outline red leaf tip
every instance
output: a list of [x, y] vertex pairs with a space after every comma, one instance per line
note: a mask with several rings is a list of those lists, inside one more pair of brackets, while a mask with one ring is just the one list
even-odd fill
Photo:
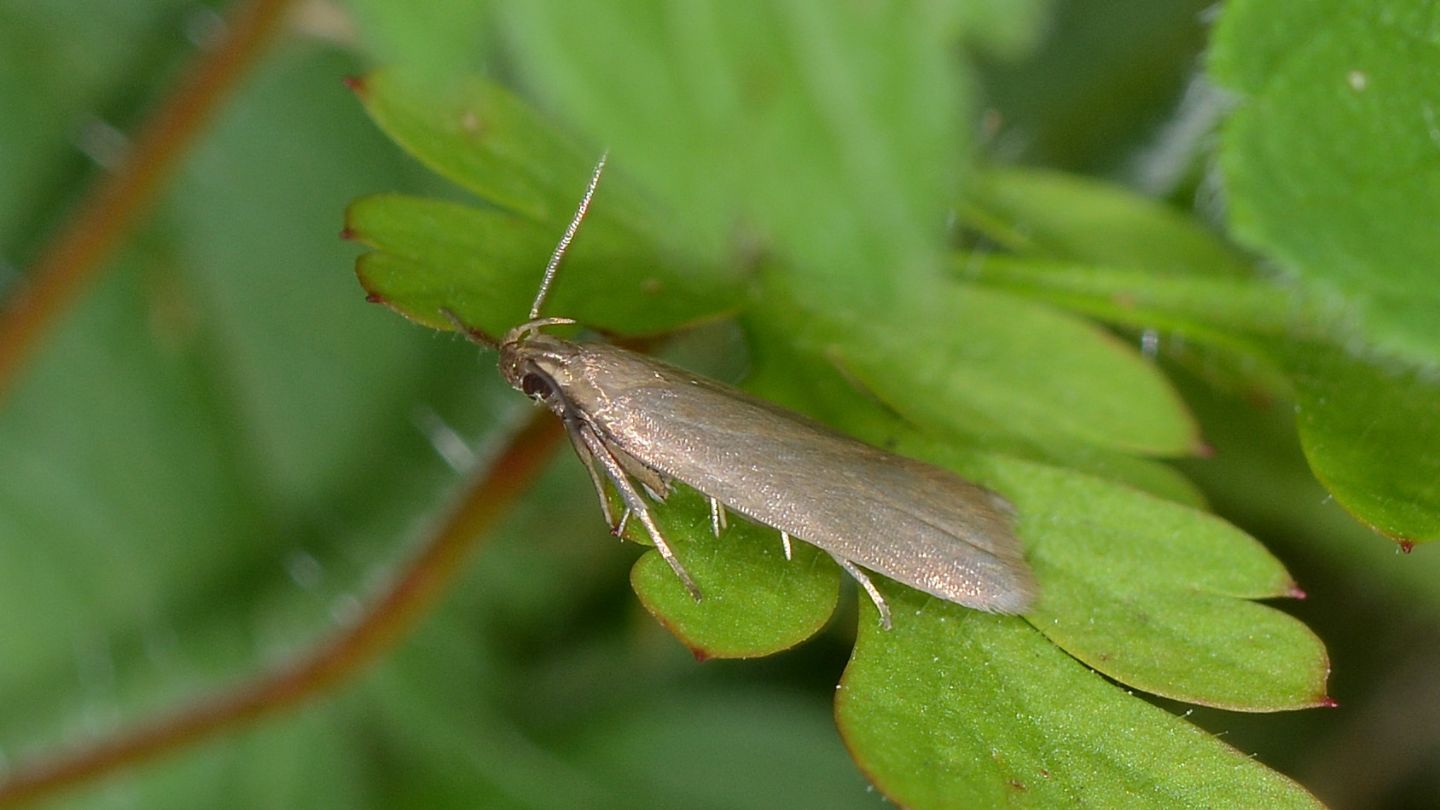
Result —
[[1318, 702], [1318, 706], [1324, 708], [1339, 708], [1339, 703], [1330, 696], [1326, 695], [1321, 697]]
[[700, 663], [703, 663], [711, 657], [705, 650], [698, 648], [691, 648], [691, 652], [696, 661]]
[[1413, 550], [1415, 544], [1414, 541], [1406, 539], [1407, 540], [1400, 540], [1398, 544], [1401, 551], [1406, 554], [1410, 554]]
[[363, 94], [366, 88], [364, 78], [356, 75], [347, 75], [342, 80], [345, 86], [358, 95]]
[[1292, 584], [1289, 589], [1288, 594], [1290, 597], [1298, 600], [1304, 600], [1308, 599], [1308, 593], [1297, 585], [1296, 584]]
[[358, 235], [352, 228], [346, 226], [339, 231], [339, 236], [342, 240], [351, 241], [355, 240]]
[[369, 303], [373, 303], [376, 304], [385, 302], [384, 301], [383, 297], [377, 293], [368, 293], [365, 300]]
[[1196, 456], [1203, 459], [1208, 459], [1213, 458], [1216, 454], [1216, 450], [1214, 446], [1202, 440], [1197, 445], [1195, 449]]

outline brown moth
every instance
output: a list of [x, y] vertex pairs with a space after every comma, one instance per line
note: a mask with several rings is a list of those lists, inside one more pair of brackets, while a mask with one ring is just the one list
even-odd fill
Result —
[[[664, 500], [673, 481], [682, 482], [710, 499], [712, 529], [718, 537], [728, 510], [779, 531], [788, 560], [793, 537], [823, 549], [868, 592], [888, 630], [892, 618], [883, 597], [861, 568], [870, 570], [945, 600], [992, 613], [1024, 613], [1035, 599], [1036, 585], [1011, 524], [1011, 507], [1001, 496], [944, 470], [867, 445], [772, 404], [651, 357], [606, 344], [574, 342], [542, 333], [544, 327], [575, 321], [538, 316], [559, 263], [585, 215], [606, 161], [602, 157], [571, 223], [553, 253], [527, 322], [510, 330], [498, 343], [465, 325], [450, 311], [443, 313], [475, 341], [498, 348], [500, 372], [511, 386], [550, 408], [562, 420], [576, 452], [589, 472], [607, 522], [619, 534], [632, 516], [641, 522], [656, 548], [695, 599], [701, 592], [653, 520], [651, 500]], [[626, 507], [617, 522], [603, 486], [608, 479]]]

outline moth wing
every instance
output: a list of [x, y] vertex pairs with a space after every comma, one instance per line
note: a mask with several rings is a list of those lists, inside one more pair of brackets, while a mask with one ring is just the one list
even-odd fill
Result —
[[942, 469], [880, 450], [724, 385], [647, 357], [599, 345], [608, 372], [602, 396], [583, 409], [592, 425], [611, 443], [643, 464], [720, 501], [734, 511], [932, 595], [978, 609], [1006, 613], [1024, 612], [1033, 600], [1036, 588], [1003, 498]]

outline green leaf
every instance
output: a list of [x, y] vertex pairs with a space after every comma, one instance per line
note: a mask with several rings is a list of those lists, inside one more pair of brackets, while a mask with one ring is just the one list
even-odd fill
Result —
[[1135, 351], [1095, 326], [1045, 306], [972, 285], [943, 285], [933, 288], [923, 309], [867, 309], [863, 316], [816, 309], [815, 303], [796, 299], [794, 292], [772, 285], [759, 316], [785, 325], [790, 342], [817, 362], [835, 364], [896, 411], [923, 428], [942, 433], [1015, 435], [1038, 443], [1050, 438], [1132, 453], [1174, 455], [1194, 452], [1200, 444], [1192, 418], [1158, 370]]
[[435, 172], [487, 200], [539, 222], [564, 223], [574, 209], [596, 156], [566, 137], [530, 107], [498, 85], [475, 78], [458, 79], [452, 84], [436, 87], [400, 69], [374, 71], [356, 82], [355, 90], [375, 124], [401, 146]]
[[[410, 318], [438, 330], [454, 326], [440, 311], [448, 307], [466, 323], [498, 336], [525, 319], [547, 260], [562, 230], [499, 209], [477, 209], [442, 201], [395, 195], [378, 195], [359, 199], [346, 210], [346, 234], [380, 252], [363, 255], [356, 266], [362, 284], [371, 295]], [[628, 335], [644, 335], [669, 331], [738, 306], [739, 287], [731, 277], [657, 254], [655, 246], [604, 219], [586, 223], [585, 235], [568, 254], [544, 312], [566, 315], [594, 327]]]
[[963, 17], [955, 4], [690, 2], [681, 8], [639, 0], [594, 4], [537, 0], [513, 7], [511, 16], [522, 62], [535, 86], [613, 150], [659, 198], [662, 208], [702, 256], [724, 255], [753, 249], [737, 239], [737, 223], [758, 234], [819, 290], [871, 297], [892, 295], [905, 281], [934, 273], [943, 239], [946, 212], [959, 177], [966, 138], [961, 112], [968, 93], [952, 47]]
[[1162, 275], [1250, 276], [1250, 261], [1191, 217], [1151, 199], [1111, 184], [1062, 173], [1036, 170], [991, 168], [973, 179], [960, 213], [968, 222], [994, 240], [1031, 258], [1058, 259], [1117, 268], [1142, 269]]
[[988, 285], [1026, 293], [1126, 326], [1167, 329], [1185, 338], [1227, 351], [1246, 377], [1267, 381], [1264, 388], [1277, 389], [1273, 375], [1284, 373], [1286, 389], [1295, 397], [1300, 438], [1314, 473], [1359, 520], [1402, 543], [1427, 542], [1440, 536], [1440, 385], [1435, 373], [1342, 346], [1352, 335], [1330, 308], [1298, 291], [1260, 280], [1176, 278], [1141, 271], [1116, 270], [994, 255], [964, 261], [970, 276]]
[[1440, 49], [1430, 4], [1393, 0], [1357, 4], [1334, 0], [1286, 3], [1244, 1], [1227, 4], [1211, 50], [1210, 75], [1239, 95], [1239, 105], [1226, 123], [1220, 155], [1232, 227], [1240, 240], [1274, 258], [1315, 288], [1342, 295], [1380, 345], [1429, 365], [1440, 359], [1440, 330], [1434, 328], [1440, 297], [1432, 269], [1440, 262], [1440, 229], [1434, 228], [1434, 212], [1440, 208]]
[[1294, 290], [1259, 279], [1173, 275], [1151, 268], [1138, 269], [999, 254], [958, 255], [953, 262], [961, 277], [1056, 304], [1113, 323], [1140, 328], [1159, 328], [1212, 344], [1227, 345], [1236, 350], [1254, 352], [1258, 347], [1248, 337], [1286, 338], [1307, 331], [1317, 331], [1323, 321], [1317, 307], [1307, 305]]
[[1326, 345], [1303, 345], [1281, 358], [1295, 379], [1297, 420], [1302, 446], [1314, 473], [1342, 505], [1364, 523], [1405, 545], [1440, 540], [1440, 375], [1382, 359], [1357, 357]]
[[[1298, 335], [1323, 333], [1334, 320], [1294, 289], [1263, 280], [1163, 274], [1143, 269], [1132, 270], [999, 254], [957, 256], [955, 264], [965, 279], [1050, 304], [1140, 332], [1154, 352], [1179, 361], [1218, 385], [1268, 396], [1288, 390], [1288, 385], [1267, 347]], [[1197, 353], [1195, 346], [1215, 349]]]
[[1203, 510], [1207, 505], [1206, 495], [1183, 474], [1166, 462], [1132, 456], [1119, 452], [1106, 451], [1082, 445], [1071, 445], [1049, 440], [1040, 446], [1005, 442], [983, 443], [976, 446], [1013, 457], [1027, 459], [1098, 477], [1153, 496]]
[[1250, 536], [1213, 516], [1071, 471], [992, 456], [993, 472], [981, 479], [1009, 496], [1020, 514], [1019, 528], [1042, 587], [1042, 598], [1027, 619], [1056, 644], [1095, 669], [1129, 686], [1178, 700], [1244, 711], [1271, 711], [1328, 705], [1326, 682], [1330, 666], [1322, 643], [1304, 624], [1283, 613], [1245, 600], [1295, 595], [1297, 587], [1282, 565]]
[[[825, 554], [807, 543], [793, 542], [794, 559], [787, 560], [782, 552], [779, 532], [732, 515], [719, 537], [714, 537], [706, 500], [688, 487], [679, 487], [655, 513], [657, 523], [673, 551], [702, 591], [703, 601], [696, 602], [657, 551], [650, 550], [636, 563], [630, 580], [644, 606], [699, 657], [742, 658], [769, 655], [797, 644], [815, 634], [832, 616], [839, 596], [839, 567]], [[648, 541], [636, 520], [627, 525], [627, 538]]]
[[971, 2], [953, 4], [952, 14], [956, 14], [956, 26], [966, 33], [966, 42], [1001, 58], [1018, 58], [1032, 50], [1045, 32], [1052, 4], [1049, 0], [976, 0]]
[[[1105, 257], [1070, 239], [1011, 239], [1033, 253], [1057, 253], [1060, 259], [978, 255], [957, 258], [960, 275], [984, 284], [1031, 296], [1132, 328], [1163, 331], [1221, 350], [1233, 375], [1261, 383], [1262, 390], [1290, 390], [1295, 398], [1303, 447], [1315, 474], [1360, 521], [1404, 543], [1426, 542], [1440, 535], [1440, 411], [1440, 385], [1431, 369], [1378, 353], [1372, 336], [1357, 333], [1347, 311], [1316, 293], [1313, 286], [1204, 274], [1207, 267], [1187, 256], [1186, 240], [1177, 234], [1153, 251], [1118, 250]], [[1107, 196], [1100, 185], [1077, 186], [1069, 191]], [[1007, 196], [1013, 193], [1014, 176], [998, 175]], [[1211, 357], [1197, 371], [1212, 372]], [[1103, 259], [1114, 265], [1085, 263]]]
[[497, 5], [493, 0], [413, 0], [404, 4], [396, 4], [387, 0], [348, 0], [344, 9], [354, 16], [357, 33], [374, 60], [381, 64], [400, 64], [415, 75], [432, 83], [450, 80], [455, 76], [483, 70], [485, 59], [495, 48]]
[[1206, 88], [1195, 83], [1195, 66], [1212, 26], [1206, 0], [1181, 0], [1159, 3], [1148, 0], [1112, 0], [1102, 6], [1047, 1], [1047, 19], [1037, 47], [1025, 59], [1012, 62], [989, 59], [979, 63], [986, 107], [980, 126], [990, 152], [1008, 163], [1059, 168], [1102, 176], [1121, 176], [1153, 188], [1170, 189], [1203, 170], [1199, 148], [1207, 143], [1205, 128], [1214, 107]]
[[862, 769], [893, 800], [904, 806], [932, 808], [995, 806], [1196, 807], [1319, 807], [1318, 803], [1299, 786], [1189, 724], [1128, 695], [1072, 659], [1018, 618], [983, 615], [885, 583], [883, 587], [895, 613], [895, 628], [888, 632], [878, 629], [874, 608], [863, 606], [856, 648], [836, 696], [836, 716], [847, 744]]
[[725, 808], [729, 810], [772, 810], [777, 807], [882, 810], [883, 805], [845, 755], [828, 712], [816, 712], [814, 696], [789, 687], [752, 681], [739, 684], [686, 679], [675, 695], [640, 694], [628, 705], [606, 709], [567, 750], [566, 764], [580, 765], [593, 779], [616, 788], [606, 802], [590, 802], [589, 807]]

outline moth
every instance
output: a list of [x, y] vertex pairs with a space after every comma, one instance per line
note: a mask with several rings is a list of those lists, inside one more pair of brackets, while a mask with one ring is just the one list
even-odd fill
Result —
[[[793, 538], [827, 551], [874, 601], [885, 629], [892, 627], [889, 606], [864, 570], [873, 571], [944, 600], [993, 613], [1024, 613], [1038, 590], [1012, 525], [1012, 508], [1002, 496], [947, 471], [870, 446], [775, 405], [651, 357], [611, 345], [572, 341], [544, 333], [544, 328], [576, 321], [539, 315], [558, 266], [587, 211], [606, 162], [602, 156], [570, 224], [552, 254], [527, 321], [508, 331], [498, 343], [445, 309], [445, 316], [474, 341], [498, 349], [500, 373], [510, 385], [558, 415], [596, 490], [605, 519], [618, 535], [632, 518], [641, 522], [658, 552], [697, 601], [703, 594], [654, 521], [652, 502], [665, 500], [674, 481], [685, 483], [709, 499], [712, 531], [719, 537], [729, 511], [779, 531], [788, 560]], [[603, 482], [612, 484], [625, 508], [617, 520]]]

